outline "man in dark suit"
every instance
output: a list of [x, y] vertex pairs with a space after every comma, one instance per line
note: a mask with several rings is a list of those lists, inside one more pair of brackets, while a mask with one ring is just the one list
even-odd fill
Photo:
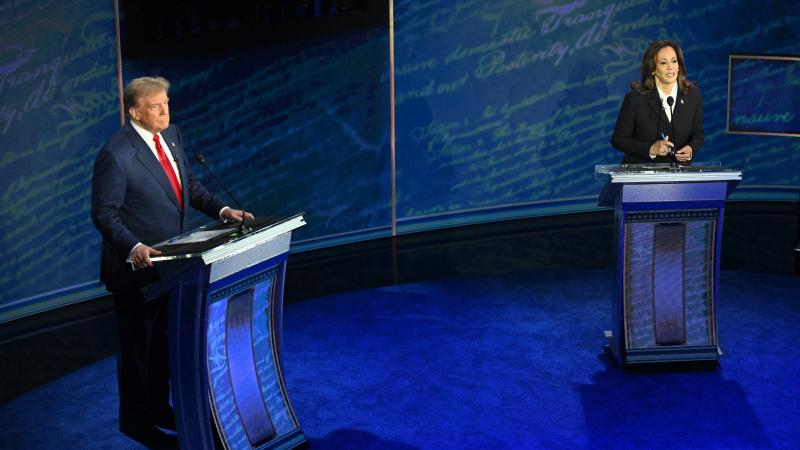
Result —
[[194, 176], [184, 152], [180, 131], [170, 121], [167, 93], [169, 82], [162, 78], [143, 77], [132, 80], [126, 87], [123, 100], [128, 121], [102, 148], [95, 161], [92, 183], [92, 221], [103, 237], [101, 279], [113, 294], [119, 333], [120, 348], [117, 360], [120, 431], [150, 447], [177, 447], [177, 439], [158, 428], [175, 430], [175, 419], [169, 403], [169, 368], [167, 346], [167, 296], [146, 300], [139, 288], [158, 279], [150, 258], [160, 254], [152, 245], [187, 231], [188, 220], [186, 208], [190, 205], [213, 218], [241, 221], [243, 215], [252, 220], [252, 214], [226, 207], [220, 200], [206, 190]]
[[698, 153], [704, 141], [704, 133], [702, 115], [702, 96], [698, 87], [692, 82], [686, 80], [685, 60], [678, 44], [671, 41], [656, 41], [649, 46], [643, 58], [641, 69], [641, 80], [631, 84], [632, 90], [626, 95], [619, 113], [611, 142], [614, 147], [624, 153], [622, 164], [661, 163], [689, 163]]

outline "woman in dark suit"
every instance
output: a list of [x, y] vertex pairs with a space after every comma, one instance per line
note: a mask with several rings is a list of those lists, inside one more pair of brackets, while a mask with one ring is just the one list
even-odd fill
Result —
[[631, 90], [625, 97], [619, 113], [611, 143], [618, 150], [624, 153], [622, 164], [661, 163], [677, 162], [687, 164], [696, 157], [704, 141], [704, 133], [702, 121], [702, 95], [696, 83], [686, 80], [685, 60], [679, 45], [673, 41], [661, 40], [652, 43], [645, 53], [641, 67], [641, 80], [631, 83]]

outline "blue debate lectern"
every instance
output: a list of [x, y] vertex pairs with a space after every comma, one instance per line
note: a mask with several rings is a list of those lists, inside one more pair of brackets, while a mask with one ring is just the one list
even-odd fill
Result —
[[690, 166], [679, 166], [667, 164], [596, 166], [596, 177], [606, 181], [598, 200], [598, 206], [615, 207], [614, 250], [616, 270], [611, 330], [604, 331], [609, 346], [618, 363], [624, 367], [656, 363], [703, 362], [716, 363], [721, 353], [717, 337], [716, 309], [723, 219], [726, 200], [741, 179], [741, 171], [722, 167], [717, 163], [696, 163]]
[[306, 440], [289, 401], [284, 383], [281, 353], [283, 283], [292, 230], [306, 224], [300, 214], [284, 219], [258, 219], [249, 224], [249, 230], [222, 223], [206, 226], [156, 245], [163, 255], [152, 258], [162, 281], [145, 289], [145, 295], [151, 297], [170, 292], [169, 344], [172, 398], [180, 448], [193, 450], [218, 449], [291, 449], [304, 444]]

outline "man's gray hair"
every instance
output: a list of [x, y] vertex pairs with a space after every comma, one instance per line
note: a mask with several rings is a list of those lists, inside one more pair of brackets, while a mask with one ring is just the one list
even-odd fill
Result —
[[156, 77], [141, 77], [133, 79], [126, 85], [123, 96], [123, 101], [125, 114], [129, 116], [129, 108], [138, 106], [139, 100], [143, 97], [161, 92], [168, 92], [170, 85], [169, 81], [162, 77], [158, 76]]

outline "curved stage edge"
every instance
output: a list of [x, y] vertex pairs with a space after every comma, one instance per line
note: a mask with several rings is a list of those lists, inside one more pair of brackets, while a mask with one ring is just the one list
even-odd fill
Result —
[[[466, 448], [796, 448], [800, 443], [800, 424], [796, 415], [798, 387], [791, 375], [800, 369], [798, 360], [786, 357], [785, 344], [800, 339], [795, 323], [800, 319], [800, 306], [793, 298], [800, 286], [797, 276], [726, 271], [721, 274], [720, 307], [720, 340], [727, 353], [714, 370], [626, 373], [603, 350], [602, 328], [611, 315], [607, 297], [613, 288], [609, 269], [560, 268], [479, 277], [442, 279], [348, 292], [291, 303], [284, 310], [284, 348], [287, 388], [312, 449], [368, 448], [400, 450]], [[116, 430], [115, 358], [109, 357], [38, 388], [0, 406], [0, 440], [17, 448], [91, 448], [99, 443], [114, 448], [139, 448]]]
[[[285, 304], [339, 293], [420, 281], [525, 272], [544, 269], [587, 269], [610, 268], [612, 259], [613, 215], [608, 209], [588, 212], [475, 224], [403, 235], [393, 239], [387, 237], [290, 254], [286, 275]], [[108, 297], [99, 297], [16, 320], [0, 325], [0, 369], [7, 375], [0, 399], [1, 404], [61, 376], [114, 354], [116, 350], [115, 328], [112, 305]], [[798, 202], [731, 201], [726, 210], [726, 225], [723, 240], [721, 270], [785, 274], [799, 274], [798, 253], [792, 250], [798, 239]]]

